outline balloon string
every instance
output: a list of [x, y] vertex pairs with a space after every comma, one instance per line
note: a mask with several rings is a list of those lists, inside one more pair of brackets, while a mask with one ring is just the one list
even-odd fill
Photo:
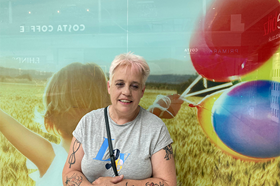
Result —
[[203, 82], [204, 88], [208, 88], [207, 79], [205, 78], [203, 78]]
[[[163, 112], [166, 112], [172, 116], [173, 117], [175, 116], [169, 111], [168, 110], [171, 104], [171, 99], [169, 97], [162, 95], [158, 95], [156, 98], [156, 99], [153, 104], [153, 105], [150, 106], [147, 110], [152, 112], [153, 114], [154, 108], [157, 108], [161, 110], [161, 112], [159, 116], [159, 117], [163, 117], [161, 116], [165, 113]], [[157, 103], [160, 99], [161, 100], [165, 103], [166, 106], [164, 107], [160, 105]]]
[[192, 96], [201, 94], [207, 92], [219, 89], [228, 87], [233, 85], [232, 82], [227, 83], [213, 87], [209, 88], [199, 91], [188, 94], [192, 87], [197, 84], [198, 81], [202, 79], [202, 77], [200, 74], [189, 86], [182, 94], [179, 99], [180, 99], [194, 106], [197, 106], [197, 104], [186, 99], [185, 98]]
[[[231, 86], [234, 85], [230, 82], [225, 84], [224, 84], [213, 87], [199, 91], [188, 94], [184, 96], [185, 98], [188, 97], [201, 94], [202, 93], [203, 93], [219, 89]], [[180, 98], [185, 101], [187, 99], [184, 99]]]
[[195, 103], [183, 98], [180, 99], [195, 106], [198, 104], [196, 103]]
[[191, 89], [202, 77], [200, 74], [189, 86], [182, 94], [180, 97], [180, 98], [184, 98], [189, 92]]
[[193, 104], [195, 103], [191, 104], [193, 103], [189, 104], [189, 107], [194, 107], [207, 110], [211, 112], [212, 112], [212, 108], [210, 109], [206, 108], [208, 107], [202, 106], [199, 104]]

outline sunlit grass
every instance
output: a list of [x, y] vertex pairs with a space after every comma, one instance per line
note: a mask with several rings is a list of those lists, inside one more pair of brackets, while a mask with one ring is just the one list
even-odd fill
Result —
[[[203, 132], [196, 118], [196, 108], [189, 107], [187, 103], [184, 103], [181, 109], [176, 117], [172, 119], [163, 119], [167, 126], [174, 142], [173, 147], [176, 163], [178, 186], [237, 186], [241, 185], [248, 186], [278, 186], [280, 182], [280, 158], [270, 161], [262, 163], [246, 162], [232, 158], [224, 153], [210, 142]], [[39, 125], [33, 121], [35, 106], [39, 109], [43, 109], [42, 98], [44, 86], [13, 84], [6, 84], [0, 83], [0, 108], [12, 116], [22, 124], [51, 141], [58, 143], [59, 139], [54, 136], [44, 133]], [[26, 158], [22, 155], [6, 140], [4, 136], [0, 133], [0, 185], [11, 186], [34, 186], [35, 182], [28, 177], [28, 171], [25, 165]], [[175, 93], [171, 91], [153, 91], [147, 90], [140, 103], [144, 108], [148, 108], [154, 101], [158, 93], [163, 95]], [[191, 98], [193, 102], [198, 102], [202, 98]]]
[[[42, 96], [44, 91], [44, 86], [17, 84], [0, 83], [0, 108], [10, 115], [19, 122], [23, 125], [35, 132], [41, 135], [51, 141], [56, 142], [60, 140], [57, 137], [47, 134], [42, 131], [41, 126], [33, 121], [34, 117], [34, 111], [37, 106], [39, 110], [43, 108], [42, 100]], [[32, 186], [36, 184], [27, 174], [31, 172], [25, 167], [26, 158], [9, 143], [4, 136], [0, 132], [0, 178], [0, 185], [11, 186], [17, 185], [18, 186]]]

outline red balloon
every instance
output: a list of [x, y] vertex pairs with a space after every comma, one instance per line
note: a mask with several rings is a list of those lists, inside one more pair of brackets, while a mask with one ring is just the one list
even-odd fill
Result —
[[197, 72], [202, 76], [207, 79], [213, 81], [224, 82], [236, 80], [240, 77], [237, 75], [247, 73], [243, 72], [244, 68], [240, 68], [242, 64], [247, 60], [240, 55], [237, 54], [229, 56], [222, 55], [217, 52], [213, 52], [208, 46], [205, 41], [204, 32], [198, 32], [193, 33], [190, 43], [190, 47], [194, 51], [190, 54], [193, 65]]
[[280, 22], [280, 3], [276, 0], [232, 0], [215, 0], [202, 19], [202, 23], [197, 26], [190, 43], [190, 47], [193, 51], [197, 48], [196, 52], [191, 53], [191, 58], [194, 66], [198, 73], [210, 80], [224, 82], [239, 79], [240, 76], [248, 73], [258, 68], [276, 52], [280, 43]]

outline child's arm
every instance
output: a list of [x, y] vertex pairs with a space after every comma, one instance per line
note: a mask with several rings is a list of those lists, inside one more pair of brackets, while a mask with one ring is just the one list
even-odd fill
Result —
[[175, 117], [180, 109], [182, 104], [184, 101], [181, 99], [179, 94], [173, 94], [167, 96], [159, 95], [153, 104], [147, 110], [152, 113], [156, 115], [161, 118], [167, 119], [171, 119]]
[[0, 132], [8, 139], [10, 143], [26, 157], [34, 163], [38, 168], [41, 176], [45, 174], [54, 158], [55, 155], [51, 144], [47, 140], [35, 133], [25, 127], [18, 122], [10, 116], [0, 109]]

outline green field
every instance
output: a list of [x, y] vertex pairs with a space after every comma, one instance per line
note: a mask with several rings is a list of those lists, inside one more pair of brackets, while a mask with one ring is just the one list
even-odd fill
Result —
[[[226, 186], [230, 185], [234, 186], [238, 185], [251, 186], [278, 186], [280, 183], [280, 157], [264, 163], [247, 162], [235, 159], [227, 155], [212, 144], [205, 135], [198, 122], [196, 116], [196, 108], [189, 107], [187, 103], [184, 103], [181, 109], [176, 117], [172, 119], [163, 119], [167, 126], [174, 141], [173, 147], [176, 163], [178, 186]], [[33, 121], [35, 107], [39, 110], [43, 109], [42, 101], [42, 97], [45, 85], [25, 84], [0, 83], [0, 108], [9, 114], [25, 126], [53, 142], [59, 143], [59, 139], [56, 137], [43, 132], [39, 124]], [[28, 171], [25, 165], [26, 160], [6, 139], [0, 132], [0, 185], [11, 186], [32, 186], [36, 184], [28, 176], [31, 170]], [[144, 108], [148, 108], [154, 101], [158, 94], [172, 94], [172, 91], [159, 91], [147, 90], [140, 103]], [[201, 98], [191, 98], [190, 100], [197, 103]]]

